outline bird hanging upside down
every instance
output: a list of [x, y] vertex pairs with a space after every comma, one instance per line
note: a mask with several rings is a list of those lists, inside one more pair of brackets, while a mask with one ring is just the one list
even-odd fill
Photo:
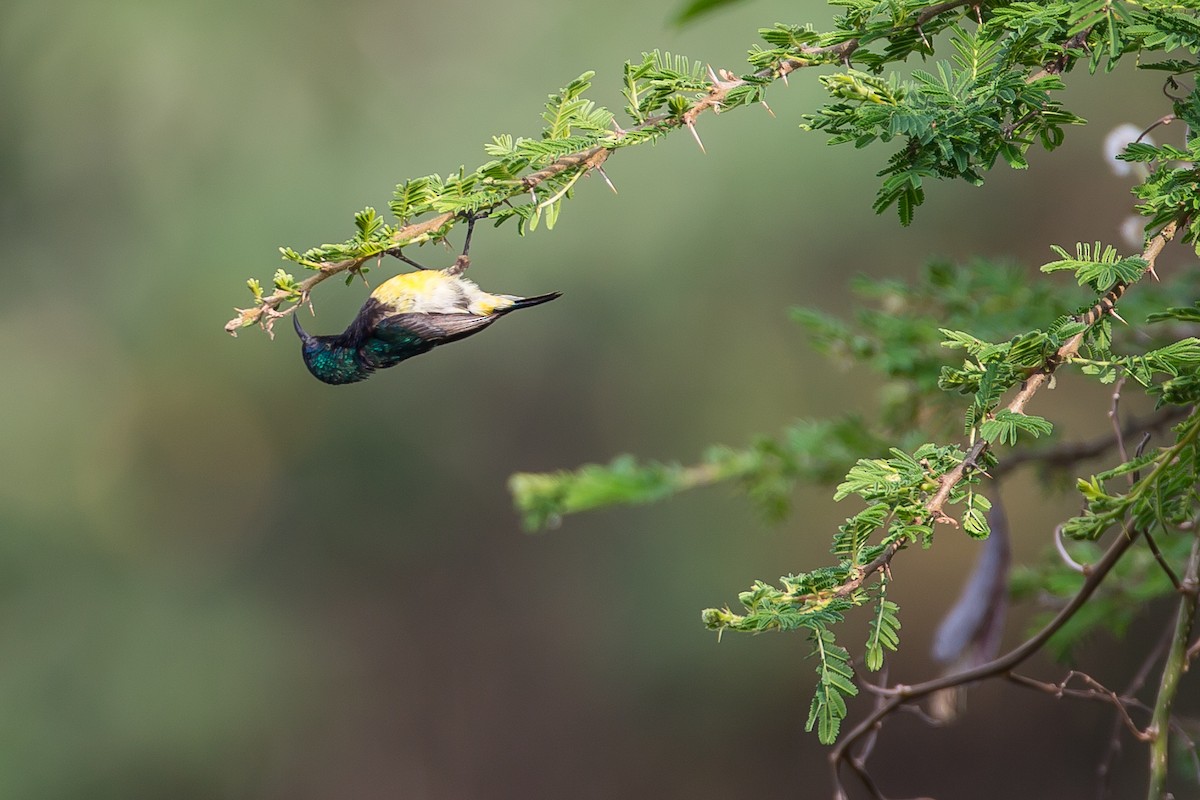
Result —
[[376, 370], [390, 367], [408, 358], [427, 352], [436, 346], [470, 336], [484, 329], [508, 312], [541, 304], [559, 297], [561, 293], [556, 292], [525, 298], [509, 295], [489, 294], [461, 275], [470, 264], [465, 254], [446, 270], [422, 270], [397, 275], [375, 288], [347, 329], [339, 335], [310, 335], [301, 328], [297, 313], [293, 317], [295, 328], [301, 340], [303, 360], [311, 373], [325, 383], [337, 385], [364, 380]]

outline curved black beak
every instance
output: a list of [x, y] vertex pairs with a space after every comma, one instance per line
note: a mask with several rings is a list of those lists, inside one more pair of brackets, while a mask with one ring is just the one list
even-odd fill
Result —
[[299, 321], [299, 316], [298, 311], [293, 313], [293, 323], [297, 334], [303, 343], [307, 344], [313, 337], [306, 332], [302, 327]]

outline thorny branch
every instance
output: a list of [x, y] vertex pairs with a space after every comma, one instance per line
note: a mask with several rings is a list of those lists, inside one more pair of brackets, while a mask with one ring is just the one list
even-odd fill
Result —
[[[941, 477], [938, 490], [924, 506], [930, 518], [936, 522], [958, 525], [956, 521], [945, 514], [944, 507], [955, 487], [965, 479], [971, 470], [978, 468], [978, 461], [989, 447], [985, 439], [979, 438], [973, 445], [959, 464]], [[1037, 391], [1048, 383], [1056, 368], [1076, 355], [1086, 336], [1085, 330], [1065, 342], [1047, 362], [1044, 368], [1028, 378], [1018, 393], [1005, 408], [1012, 413], [1022, 413]], [[904, 548], [904, 543], [897, 541], [887, 547], [874, 561], [863, 567], [859, 575], [839, 588], [835, 594], [843, 596], [855, 590], [873, 573], [887, 568], [895, 554]], [[1141, 257], [1148, 263], [1143, 273], [1153, 271], [1155, 263], [1164, 246], [1172, 239], [1183, 220], [1177, 220], [1167, 224], [1149, 241]], [[1081, 320], [1091, 325], [1112, 309], [1114, 303], [1125, 291], [1126, 285], [1119, 283], [1091, 309], [1081, 316]]]
[[[1097, 767], [1097, 797], [1102, 800], [1107, 796], [1113, 765], [1121, 750], [1120, 732], [1122, 720], [1117, 715], [1112, 722], [1107, 752]], [[1165, 652], [1169, 644], [1174, 624], [1164, 630], [1158, 643], [1146, 655], [1141, 664], [1130, 680], [1122, 696], [1129, 698], [1134, 696], [1144, 685], [1154, 665]]]
[[[1111, 545], [1099, 562], [1086, 572], [1084, 582], [1077, 593], [1042, 630], [1008, 653], [978, 667], [915, 685], [873, 689], [875, 693], [889, 695], [887, 702], [877, 705], [867, 718], [840, 739], [829, 755], [836, 798], [841, 800], [847, 796], [841, 781], [841, 766], [848, 765], [856, 774], [865, 775], [865, 766], [851, 755], [857, 742], [877, 729], [885, 718], [901, 706], [942, 689], [963, 685], [1007, 672], [1032, 655], [1079, 610], [1142, 532], [1126, 528]], [[1057, 367], [1076, 356], [1086, 337], [1086, 330], [1068, 340], [1048, 359], [1043, 369], [1031, 375], [1005, 408], [1012, 413], [1022, 413], [1037, 391], [1048, 383]], [[953, 490], [975, 467], [989, 445], [984, 439], [978, 439], [957, 466], [942, 476], [938, 490], [924, 507], [932, 520], [952, 523], [943, 509]], [[1141, 256], [1146, 263], [1143, 273], [1151, 272], [1164, 247], [1187, 221], [1187, 213], [1169, 223], [1149, 240]], [[1124, 293], [1128, 284], [1118, 283], [1092, 308], [1079, 319], [1090, 326], [1112, 310], [1115, 303]], [[888, 569], [892, 559], [904, 546], [895, 542], [848, 584], [854, 590], [875, 571]]]
[[[1136, 539], [1138, 532], [1126, 528], [1117, 537], [1087, 575], [1079, 591], [1042, 630], [1011, 651], [989, 662], [968, 670], [910, 686], [900, 685], [875, 691], [889, 694], [887, 702], [877, 706], [863, 721], [841, 738], [829, 754], [836, 799], [841, 800], [847, 797], [841, 781], [841, 766], [852, 761], [849, 755], [856, 742], [879, 727], [884, 719], [898, 708], [939, 690], [967, 684], [1007, 672], [1032, 655], [1080, 609]], [[863, 768], [858, 764], [856, 772]]]
[[[664, 130], [686, 126], [704, 150], [694, 125], [698, 116], [709, 109], [719, 114], [730, 91], [751, 84], [782, 79], [795, 70], [839, 61], [848, 64], [851, 56], [861, 44], [857, 37], [840, 43], [823, 47], [801, 45], [796, 48], [797, 56], [783, 59], [773, 66], [762, 69], [742, 79], [725, 70], [709, 71], [711, 85], [707, 93], [678, 115], [664, 114], [650, 117], [629, 131], [618, 129], [611, 136], [611, 144], [599, 144], [582, 151], [566, 155], [516, 181], [508, 197], [477, 212], [485, 213], [514, 197], [532, 191], [543, 182], [572, 169], [579, 169], [582, 176], [597, 170], [603, 173], [602, 165], [629, 133], [653, 128]], [[234, 337], [242, 327], [258, 324], [270, 331], [275, 321], [306, 303], [312, 288], [334, 275], [357, 270], [377, 255], [320, 263], [315, 273], [299, 283], [300, 302], [280, 312], [280, 306], [296, 297], [294, 293], [280, 288], [263, 297], [251, 308], [236, 308], [237, 315], [226, 323], [224, 330]], [[392, 237], [395, 247], [442, 238], [456, 221], [455, 213], [447, 212], [427, 220], [398, 228]], [[912, 27], [918, 31], [937, 16], [964, 6], [972, 6], [978, 12], [980, 0], [949, 0], [921, 11], [914, 22], [897, 29]]]
[[[1120, 720], [1135, 738], [1144, 742], [1152, 741], [1153, 736], [1139, 728], [1130, 715], [1128, 710], [1130, 706], [1141, 707], [1141, 703], [1134, 698], [1121, 696], [1101, 684], [1089, 675], [1072, 669], [1063, 680], [1056, 684], [1039, 681], [1033, 678], [1013, 672], [1007, 673], [1007, 678], [1018, 685], [1042, 691], [1059, 698], [1065, 697], [1092, 700], [1112, 705], [1117, 711]], [[1077, 677], [1089, 688], [1083, 689], [1069, 688], [1070, 682]]]
[[[1120, 729], [1122, 725], [1140, 742], [1154, 742], [1157, 736], [1152, 727], [1144, 730], [1138, 727], [1129, 712], [1133, 709], [1143, 712], [1150, 712], [1152, 708], [1133, 696], [1144, 683], [1151, 667], [1163, 653], [1172, 637], [1174, 622], [1160, 644], [1153, 649], [1124, 693], [1120, 694], [1104, 686], [1088, 674], [1073, 670], [1058, 684], [1043, 682], [1011, 671], [1005, 676], [1014, 684], [1044, 692], [1058, 698], [1064, 697], [1095, 701], [1110, 705], [1117, 711], [1107, 754], [1098, 771], [1098, 798], [1104, 798], [1107, 794], [1111, 762], [1120, 751]], [[1197, 773], [1200, 778], [1200, 758], [1197, 754], [1195, 743], [1178, 721], [1171, 719], [1169, 724], [1171, 732], [1180, 738], [1185, 744]], [[1081, 689], [1067, 688], [1072, 680], [1078, 678], [1089, 688]]]

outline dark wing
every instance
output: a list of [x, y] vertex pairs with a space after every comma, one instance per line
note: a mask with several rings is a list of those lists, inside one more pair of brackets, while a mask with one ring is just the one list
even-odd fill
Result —
[[357, 351], [362, 363], [374, 369], [381, 369], [393, 366], [408, 358], [427, 352], [436, 346], [463, 338], [481, 330], [491, 324], [498, 316], [483, 317], [467, 314], [439, 314], [409, 313], [389, 315], [378, 320], [368, 334], [362, 339]]
[[500, 315], [478, 316], [470, 314], [444, 314], [410, 313], [389, 316], [378, 325], [374, 335], [379, 337], [384, 329], [415, 335], [432, 347], [464, 338], [482, 330], [497, 320]]

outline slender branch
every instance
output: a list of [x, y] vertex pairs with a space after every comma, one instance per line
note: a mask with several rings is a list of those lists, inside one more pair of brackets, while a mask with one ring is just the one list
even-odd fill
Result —
[[[1122, 462], [1129, 462], [1129, 456], [1124, 443], [1124, 439], [1119, 416], [1119, 404], [1121, 396], [1121, 391], [1127, 378], [1124, 374], [1116, 381], [1112, 394], [1112, 402], [1108, 415], [1114, 431], [1114, 437]], [[1176, 590], [1180, 591], [1180, 582], [1175, 572], [1162, 553], [1153, 535], [1151, 529], [1147, 528], [1144, 532], [1146, 543], [1152, 554]], [[1131, 489], [1140, 478], [1139, 472], [1135, 470], [1128, 474], [1127, 478]], [[1137, 455], [1140, 456], [1149, 438], [1148, 432], [1137, 449]]]
[[1146, 530], [1145, 534], [1147, 545], [1156, 561], [1167, 577], [1177, 592], [1185, 592], [1186, 590], [1174, 570], [1164, 556], [1150, 530]]
[[[977, 468], [979, 460], [988, 449], [988, 442], [981, 438], [976, 440], [961, 462], [941, 477], [938, 490], [925, 504], [926, 512], [933, 521], [956, 525], [956, 521], [945, 513], [944, 508], [956, 486], [963, 481], [971, 470]], [[1057, 367], [1073, 358], [1078, 352], [1086, 337], [1086, 329], [1067, 341], [1049, 358], [1043, 368], [1028, 378], [1021, 389], [1005, 408], [1012, 413], [1022, 413], [1037, 391], [1047, 384]], [[875, 559], [863, 568], [859, 574], [836, 591], [836, 596], [844, 596], [853, 592], [873, 573], [887, 568], [895, 554], [907, 545], [898, 541], [891, 544]], [[1167, 243], [1172, 240], [1178, 228], [1187, 222], [1186, 212], [1179, 220], [1171, 221], [1149, 240], [1141, 256], [1147, 264], [1142, 274], [1152, 271], [1158, 257]], [[1116, 302], [1124, 293], [1128, 284], [1118, 283], [1090, 309], [1077, 319], [1090, 326], [1112, 311]]]
[[[1142, 741], [1151, 741], [1153, 736], [1140, 729], [1129, 714], [1127, 706], [1132, 705], [1136, 707], [1141, 705], [1135, 699], [1121, 696], [1101, 684], [1086, 673], [1073, 670], [1059, 683], [1055, 684], [1043, 682], [1017, 673], [1009, 672], [1006, 677], [1018, 685], [1039, 690], [1055, 696], [1098, 701], [1112, 706], [1117, 710], [1119, 719], [1134, 737]], [[1076, 676], [1091, 688], [1085, 689], [1072, 689], [1067, 687], [1070, 682]]]
[[[903, 704], [912, 702], [940, 690], [967, 684], [1008, 672], [1038, 651], [1084, 605], [1141, 533], [1128, 522], [1097, 563], [1085, 572], [1084, 581], [1077, 593], [1038, 633], [1007, 653], [980, 666], [911, 686], [899, 685], [889, 688], [873, 688], [873, 693], [890, 696], [886, 703], [879, 705], [851, 731], [843, 736], [830, 753], [829, 758], [835, 791], [844, 795], [840, 778], [840, 768], [857, 741], [880, 725], [883, 719]], [[1189, 590], [1184, 598], [1190, 605], [1187, 630], [1176, 636], [1171, 648], [1180, 667], [1175, 672], [1170, 694], [1172, 698], [1186, 660], [1187, 635], [1196, 609], [1197, 585], [1196, 571], [1200, 558], [1200, 539], [1184, 584]], [[1182, 448], [1189, 447], [1200, 433], [1200, 421], [1193, 418], [1190, 428], [1182, 433], [1171, 449], [1162, 454], [1155, 467], [1138, 485], [1146, 487], [1155, 485], [1165, 470], [1174, 462]], [[1166, 731], [1170, 718], [1168, 703], [1158, 730]]]
[[[1120, 423], [1119, 406], [1121, 391], [1127, 379], [1126, 375], [1121, 375], [1114, 385], [1111, 405], [1108, 415], [1114, 433], [1114, 437], [1122, 462], [1128, 461], [1129, 457], [1125, 447], [1123, 431]], [[1128, 478], [1130, 486], [1135, 482], [1135, 478], [1131, 474]]]
[[1093, 28], [1088, 27], [1076, 34], [1063, 45], [1063, 52], [1057, 59], [1046, 64], [1043, 69], [1030, 76], [1029, 83], [1053, 75], [1060, 74], [1066, 70], [1071, 49], [1084, 49], [1087, 45], [1087, 39]]
[[938, 690], [971, 683], [1009, 671], [1037, 652], [1045, 642], [1074, 616], [1100, 585], [1111, 570], [1136, 540], [1137, 532], [1126, 527], [1108, 548], [1101, 559], [1086, 576], [1078, 592], [1059, 612], [1054, 618], [1035, 635], [1007, 653], [991, 661], [974, 668], [910, 686], [899, 685], [890, 689], [875, 689], [890, 696], [886, 703], [877, 706], [864, 720], [843, 736], [830, 752], [829, 757], [835, 789], [835, 796], [846, 796], [841, 786], [840, 769], [848, 754], [857, 741], [870, 732], [887, 716], [900, 706], [926, 696]]
[[[646, 119], [630, 130], [619, 129], [601, 143], [575, 153], [568, 154], [514, 182], [510, 195], [480, 210], [485, 212], [504, 204], [517, 195], [533, 192], [538, 185], [572, 169], [578, 169], [582, 175], [601, 169], [604, 162], [630, 133], [687, 127], [695, 133], [695, 120], [705, 111], [719, 112], [724, 106], [729, 92], [749, 84], [782, 79], [797, 69], [836, 62], [849, 63], [850, 56], [860, 47], [860, 39], [856, 37], [831, 45], [818, 47], [800, 45], [795, 48], [796, 56], [784, 58], [772, 66], [761, 69], [744, 79], [723, 70], [713, 73], [710, 89], [681, 113], [656, 115]], [[313, 287], [334, 275], [358, 269], [374, 255], [365, 257], [315, 264], [316, 273], [299, 284], [301, 302], [280, 312], [282, 304], [297, 298], [294, 292], [279, 289], [263, 297], [251, 308], [235, 308], [237, 315], [224, 325], [227, 333], [236, 336], [239, 329], [258, 323], [270, 332], [274, 321], [294, 311], [298, 305], [304, 303]], [[453, 224], [457, 215], [447, 212], [423, 222], [401, 226], [391, 238], [393, 248], [421, 241]], [[939, 15], [963, 6], [978, 7], [980, 0], [948, 0], [925, 9], [911, 22], [896, 26], [893, 35], [909, 29], [921, 31], [921, 27]]]
[[[317, 285], [332, 276], [348, 270], [356, 270], [375, 255], [341, 261], [321, 263], [314, 274], [299, 283], [301, 302], [282, 312], [278, 311], [280, 305], [295, 297], [291, 292], [280, 290], [262, 298], [260, 304], [248, 309], [235, 309], [239, 314], [227, 322], [224, 328], [229, 335], [236, 336], [239, 329], [254, 324], [261, 324], [269, 330], [274, 320], [293, 312], [306, 301], [312, 289]], [[427, 220], [402, 227], [392, 237], [396, 247], [414, 243], [441, 229], [453, 220], [455, 215], [449, 211]]]
[[[1007, 675], [1008, 679], [1020, 686], [1041, 691], [1059, 698], [1065, 697], [1095, 701], [1111, 705], [1116, 711], [1108, 754], [1101, 765], [1100, 776], [1099, 797], [1103, 798], [1107, 792], [1108, 767], [1120, 748], [1120, 730], [1122, 723], [1138, 741], [1151, 742], [1156, 738], [1151, 732], [1139, 729], [1129, 713], [1129, 709], [1150, 712], [1149, 706], [1132, 696], [1142, 684], [1150, 667], [1171, 639], [1172, 625], [1160, 646], [1155, 648], [1124, 694], [1120, 695], [1104, 686], [1087, 674], [1073, 670], [1058, 684], [1044, 682], [1011, 672]], [[1181, 725], [1172, 718], [1169, 725], [1171, 732], [1183, 739], [1192, 756], [1193, 764], [1200, 772], [1200, 760], [1197, 756], [1194, 742]], [[1091, 688], [1085, 689], [1068, 688], [1068, 684], [1077, 677]]]
[[[1099, 457], [1117, 445], [1117, 439], [1114, 435], [1107, 434], [1079, 442], [1065, 442], [1052, 447], [1039, 449], [1024, 449], [1013, 452], [992, 470], [992, 474], [997, 479], [1020, 467], [1032, 462], [1055, 467], [1069, 467], [1078, 462]], [[1184, 406], [1168, 406], [1154, 414], [1129, 420], [1120, 427], [1121, 436], [1127, 438], [1139, 433], [1158, 432], [1185, 417], [1189, 411]]]
[[916, 24], [916, 28], [919, 29], [929, 21], [935, 17], [945, 12], [964, 6], [970, 6], [976, 9], [977, 14], [981, 0], [945, 0], [947, 1], [934, 6], [929, 7], [921, 11], [917, 18]]
[[[1133, 697], [1144, 685], [1154, 665], [1166, 650], [1169, 644], [1174, 626], [1173, 624], [1163, 630], [1159, 641], [1146, 655], [1138, 669], [1130, 680], [1123, 694], [1124, 697]], [[1120, 752], [1121, 746], [1120, 732], [1121, 720], [1119, 716], [1112, 721], [1108, 750], [1097, 768], [1097, 799], [1102, 800], [1107, 797], [1112, 765]]]
[[1196, 538], [1193, 544], [1185, 572], [1184, 590], [1180, 599], [1172, 641], [1167, 655], [1150, 725], [1149, 732], [1154, 738], [1150, 748], [1150, 775], [1147, 794], [1148, 800], [1160, 800], [1165, 797], [1168, 762], [1169, 726], [1172, 708], [1182, 676], [1188, 666], [1187, 647], [1197, 610], [1197, 583], [1200, 572], [1200, 538]]

